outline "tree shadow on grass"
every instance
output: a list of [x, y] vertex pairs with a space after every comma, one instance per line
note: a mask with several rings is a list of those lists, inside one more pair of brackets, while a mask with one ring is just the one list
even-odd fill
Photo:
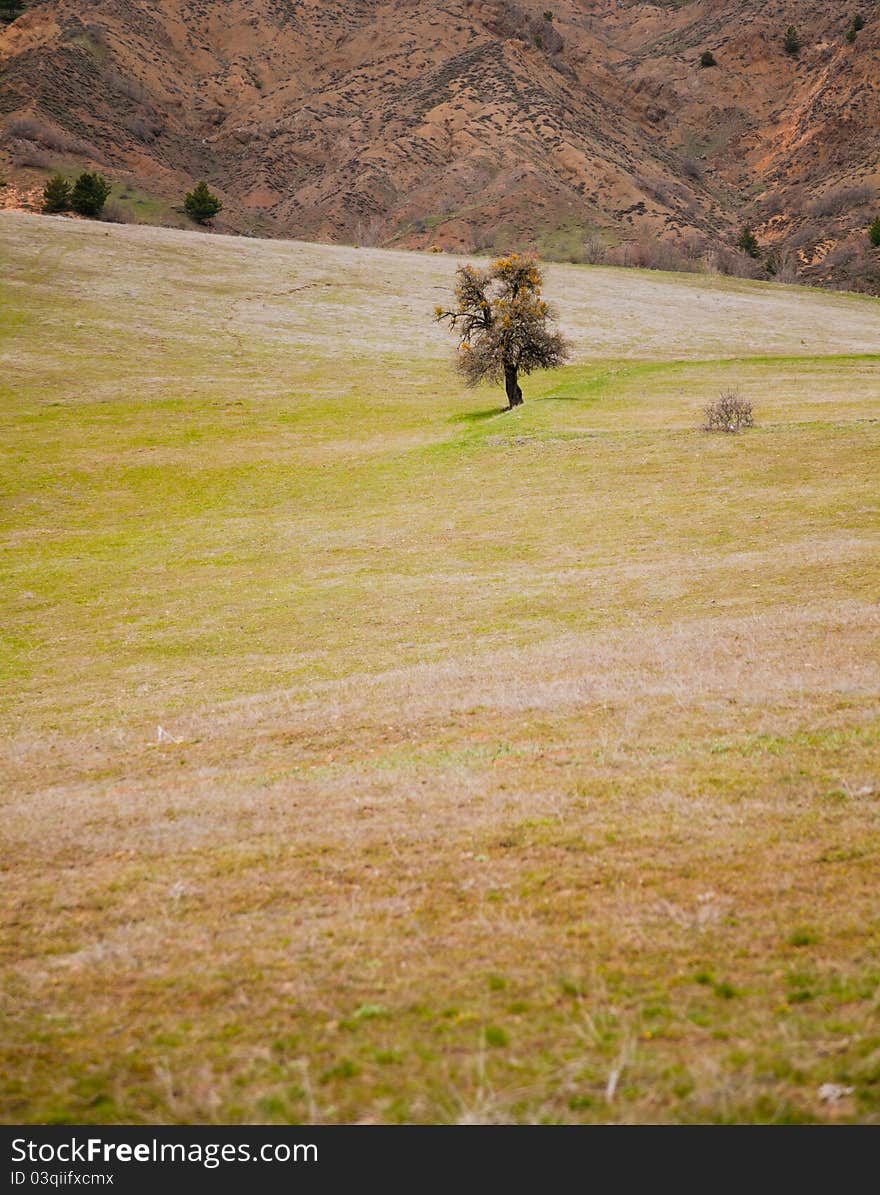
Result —
[[465, 423], [472, 424], [482, 422], [498, 415], [506, 413], [510, 408], [503, 406], [478, 411], [468, 412], [453, 416], [447, 421], [451, 423]]
[[570, 395], [551, 394], [538, 397], [535, 401], [552, 401], [575, 402], [583, 401], [582, 396]]

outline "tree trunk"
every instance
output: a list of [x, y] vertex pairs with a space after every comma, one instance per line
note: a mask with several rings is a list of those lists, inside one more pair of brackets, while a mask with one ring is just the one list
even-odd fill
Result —
[[505, 366], [505, 387], [509, 405], [508, 410], [522, 404], [523, 400], [523, 396], [521, 388], [518, 383], [518, 369], [514, 366]]

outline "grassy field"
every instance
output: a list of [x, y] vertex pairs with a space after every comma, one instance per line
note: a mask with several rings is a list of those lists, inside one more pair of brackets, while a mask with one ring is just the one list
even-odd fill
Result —
[[[430, 314], [452, 282], [455, 259], [8, 215], [0, 217], [3, 668], [0, 1116], [6, 1122], [880, 1122], [880, 651], [880, 421], [880, 302], [726, 279], [552, 266], [546, 288], [577, 348], [571, 367], [527, 380], [525, 407], [502, 414], [500, 390], [465, 391], [449, 366], [451, 344]], [[738, 437], [700, 432], [703, 405], [731, 385], [753, 401], [758, 427]]]

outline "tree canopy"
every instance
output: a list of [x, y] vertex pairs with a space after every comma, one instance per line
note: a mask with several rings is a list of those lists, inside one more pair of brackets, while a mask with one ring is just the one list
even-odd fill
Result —
[[79, 214], [88, 217], [95, 217], [99, 216], [111, 191], [111, 185], [97, 172], [82, 172], [77, 179], [70, 195], [70, 207]]
[[25, 8], [23, 0], [0, 0], [0, 22], [6, 23], [10, 23], [23, 13]]
[[534, 256], [512, 254], [496, 260], [487, 270], [465, 265], [457, 271], [455, 293], [456, 305], [450, 311], [438, 306], [434, 317], [439, 321], [446, 321], [459, 337], [457, 366], [470, 386], [485, 380], [504, 381], [510, 408], [523, 402], [518, 376], [538, 369], [558, 367], [569, 357], [570, 348], [564, 337], [553, 328], [554, 312], [542, 296], [543, 277]]
[[64, 212], [70, 208], [71, 198], [71, 184], [62, 174], [56, 173], [45, 185], [43, 195], [43, 212], [48, 214]]
[[186, 194], [184, 205], [187, 214], [198, 223], [202, 224], [219, 213], [223, 205], [218, 196], [211, 192], [205, 181], [200, 181], [192, 191]]

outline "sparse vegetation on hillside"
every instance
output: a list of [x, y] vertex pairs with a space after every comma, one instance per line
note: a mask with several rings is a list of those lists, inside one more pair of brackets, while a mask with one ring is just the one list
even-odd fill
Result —
[[485, 271], [467, 265], [459, 268], [455, 287], [456, 307], [450, 311], [438, 306], [434, 314], [438, 321], [447, 322], [459, 336], [458, 367], [472, 387], [485, 379], [504, 382], [509, 408], [519, 406], [524, 401], [518, 378], [539, 369], [556, 368], [568, 358], [569, 347], [564, 337], [553, 328], [554, 314], [542, 297], [543, 278], [535, 258], [514, 254], [497, 260]]
[[[223, 225], [230, 230], [348, 242], [376, 221], [388, 246], [499, 254], [513, 246], [538, 250], [577, 219], [601, 229], [606, 250], [660, 235], [669, 240], [656, 256], [685, 263], [707, 260], [749, 220], [770, 245], [792, 247], [806, 224], [795, 190], [812, 197], [834, 179], [869, 179], [875, 172], [880, 95], [865, 55], [849, 53], [830, 72], [787, 69], [777, 81], [767, 74], [749, 0], [711, 6], [681, 41], [683, 2], [602, 4], [602, 19], [579, 20], [519, 5], [465, 5], [456, 21], [433, 19], [430, 7], [379, 0], [362, 10], [332, 0], [302, 9], [292, 22], [290, 4], [259, 3], [247, 21], [235, 72], [211, 5], [189, 5], [184, 23], [200, 60], [169, 60], [170, 48], [127, 17], [127, 3], [92, 5], [83, 19], [31, 21], [38, 38], [6, 37], [0, 168], [24, 194], [57, 170], [104, 169], [150, 193], [153, 220], [181, 224], [182, 178], [212, 178], [223, 184]], [[787, 21], [812, 56], [832, 54], [848, 26], [856, 34], [864, 18], [832, 4], [786, 5], [776, 0], [762, 16], [781, 50]], [[876, 288], [874, 277], [834, 269], [825, 250], [795, 256], [797, 274], [810, 284]], [[768, 176], [786, 200], [770, 233], [750, 202]], [[310, 93], [292, 120], [289, 103], [270, 79], [295, 78], [307, 56]], [[633, 65], [633, 103], [621, 107], [608, 81], [622, 52]], [[866, 222], [843, 211], [817, 244], [837, 244], [859, 233]], [[416, 85], [393, 47], [398, 38], [421, 48], [420, 82]], [[674, 65], [679, 54], [702, 74], [702, 88]], [[759, 169], [749, 148], [755, 136], [769, 149]], [[537, 37], [546, 69], [513, 47], [533, 48]], [[273, 67], [268, 72], [259, 47], [272, 45]], [[785, 134], [793, 120], [803, 123], [798, 138]], [[204, 78], [226, 82], [205, 94]], [[601, 185], [590, 164], [604, 161]], [[632, 194], [634, 176], [650, 185]], [[749, 269], [734, 253], [726, 264]], [[697, 239], [704, 246], [696, 255], [686, 246]], [[404, 151], [395, 131], [407, 126]], [[700, 173], [679, 166], [699, 161]], [[514, 182], [522, 170], [529, 186]]]

